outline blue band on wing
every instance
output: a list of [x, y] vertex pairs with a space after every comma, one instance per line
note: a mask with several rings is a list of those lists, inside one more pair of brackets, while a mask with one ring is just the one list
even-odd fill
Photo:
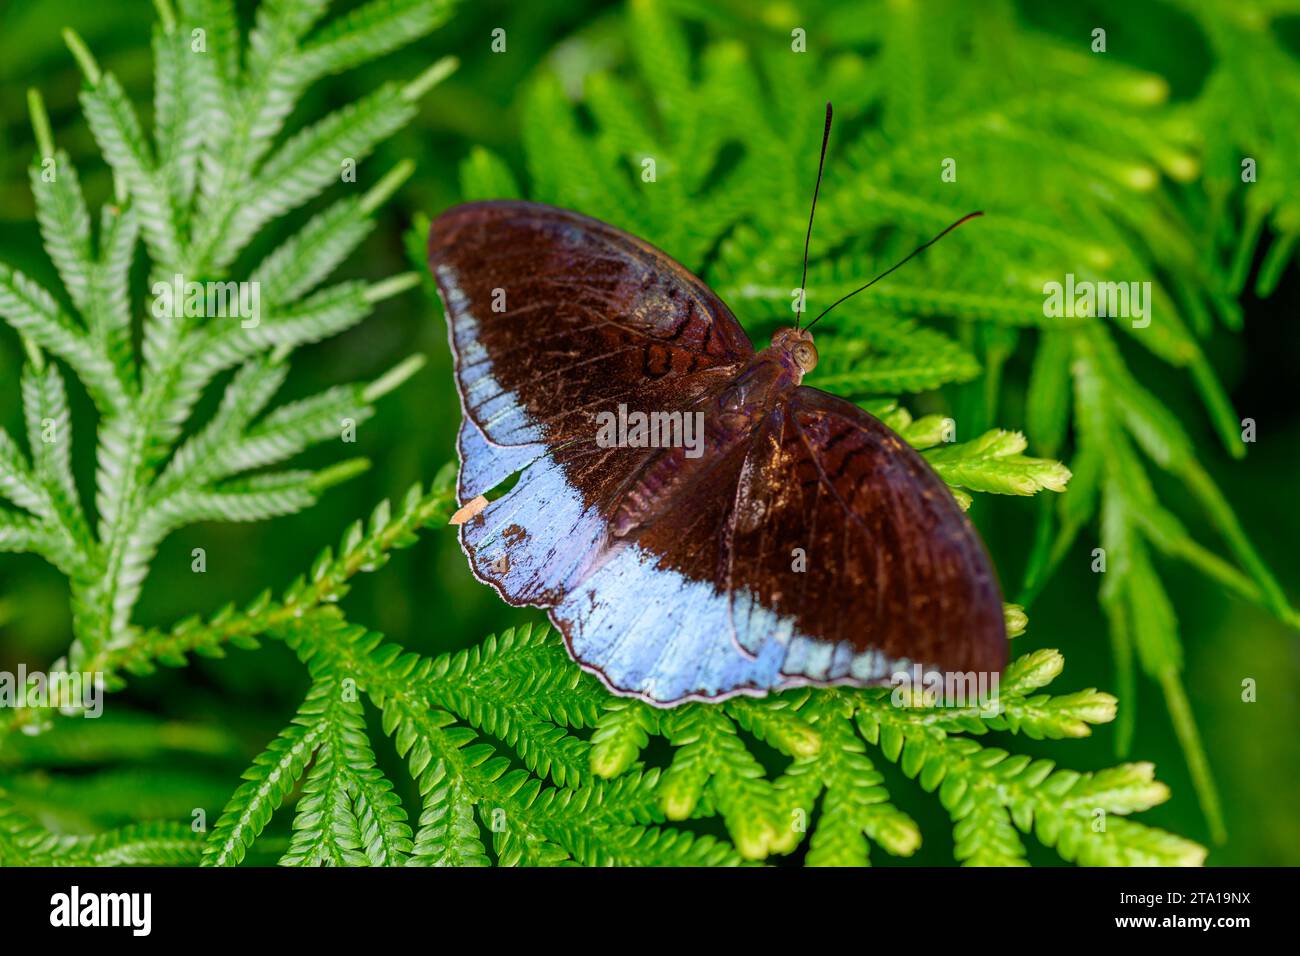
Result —
[[708, 582], [691, 580], [634, 544], [607, 542], [606, 522], [567, 481], [562, 468], [540, 445], [500, 446], [487, 440], [472, 422], [464, 422], [460, 434], [462, 500], [486, 492], [523, 468], [518, 484], [462, 527], [462, 542], [472, 556], [476, 572], [513, 602], [552, 607], [551, 616], [568, 636], [574, 657], [619, 693], [633, 694], [653, 703], [671, 703], [686, 699], [718, 699], [738, 693], [760, 693], [808, 683], [880, 681], [909, 662], [890, 660], [875, 650], [856, 654], [848, 643], [833, 645], [796, 632], [793, 621], [763, 606], [745, 589], [726, 594]]
[[541, 429], [528, 419], [521, 402], [515, 394], [503, 388], [492, 373], [493, 363], [479, 337], [480, 321], [469, 309], [467, 296], [461, 288], [456, 270], [447, 264], [437, 267], [436, 275], [445, 298], [448, 313], [457, 316], [448, 329], [457, 360], [457, 374], [465, 411], [493, 441], [503, 445], [521, 445], [538, 442], [543, 438]]
[[458, 483], [459, 500], [463, 504], [469, 500], [492, 490], [546, 454], [546, 446], [540, 443], [527, 445], [498, 445], [489, 441], [472, 421], [467, 418], [462, 422], [458, 437], [458, 449], [461, 465]]
[[728, 597], [709, 583], [689, 580], [675, 570], [661, 567], [657, 558], [634, 545], [624, 545], [605, 561], [552, 611], [552, 616], [567, 633], [574, 656], [619, 693], [632, 693], [654, 703], [671, 703], [686, 699], [717, 699], [740, 693], [760, 693], [809, 683], [864, 682], [882, 680], [906, 665], [874, 652], [855, 654], [848, 644], [833, 646], [793, 632], [792, 624], [745, 597], [750, 611], [742, 618], [759, 652], [752, 657], [741, 651], [732, 637]]
[[778, 685], [786, 649], [777, 641], [767, 641], [758, 657], [749, 658], [738, 651], [731, 638], [727, 601], [710, 584], [686, 580], [678, 571], [656, 567], [657, 559], [633, 545], [625, 545], [554, 609], [553, 616], [568, 634], [573, 655], [621, 692], [635, 694], [658, 703], [693, 697], [714, 697], [735, 691], [763, 692]]
[[759, 693], [807, 683], [866, 682], [884, 679], [908, 662], [892, 661], [876, 651], [855, 654], [849, 644], [832, 645], [796, 632], [792, 621], [760, 605], [748, 591], [722, 593], [712, 583], [691, 580], [632, 543], [608, 543], [605, 520], [569, 484], [559, 463], [541, 455], [541, 446], [496, 446], [471, 423], [465, 422], [460, 434], [462, 499], [484, 492], [524, 467], [518, 485], [461, 527], [462, 541], [472, 556], [476, 572], [513, 602], [552, 607], [551, 616], [567, 634], [574, 657], [619, 693], [635, 695], [653, 703], [671, 703], [686, 699], [717, 699], [739, 693]]
[[[598, 513], [584, 505], [581, 494], [566, 482], [561, 466], [551, 458], [542, 458], [525, 469], [516, 486], [461, 527], [462, 542], [472, 557], [476, 574], [494, 584], [511, 602], [548, 606], [556, 603], [583, 578], [596, 558], [605, 536], [606, 523]], [[494, 472], [472, 457], [463, 457], [462, 485]], [[493, 461], [498, 467], [508, 462], [521, 448], [504, 448]]]

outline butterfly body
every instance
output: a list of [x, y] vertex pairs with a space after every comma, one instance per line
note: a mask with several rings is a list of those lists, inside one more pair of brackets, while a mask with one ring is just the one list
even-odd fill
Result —
[[[576, 659], [614, 690], [660, 704], [758, 693], [801, 684], [879, 684], [914, 663], [946, 670], [999, 671], [1006, 657], [1001, 598], [987, 556], [949, 491], [919, 455], [882, 423], [851, 403], [801, 383], [818, 362], [810, 332], [779, 329], [768, 348], [756, 352], [734, 316], [701, 281], [644, 241], [591, 218], [536, 203], [490, 202], [458, 206], [435, 220], [429, 238], [430, 263], [446, 308], [462, 406], [460, 498], [463, 504], [519, 474], [519, 483], [463, 524], [460, 538], [476, 575], [512, 603], [546, 607]], [[615, 411], [681, 427], [700, 422], [693, 444], [603, 441], [599, 421]]]
[[787, 347], [773, 346], [758, 353], [733, 381], [691, 407], [683, 410], [683, 414], [698, 414], [705, 424], [703, 447], [694, 459], [683, 450], [665, 449], [648, 461], [626, 492], [611, 528], [614, 537], [622, 538], [674, 505], [677, 495], [687, 493], [695, 480], [707, 476], [713, 469], [714, 463], [749, 445], [765, 420], [802, 381], [803, 371]]

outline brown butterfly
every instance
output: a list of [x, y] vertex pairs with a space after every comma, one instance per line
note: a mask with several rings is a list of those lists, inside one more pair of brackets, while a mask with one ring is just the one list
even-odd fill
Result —
[[[1007, 652], [1001, 594], [986, 551], [949, 490], [919, 454], [882, 422], [850, 402], [801, 383], [819, 361], [809, 328], [783, 328], [757, 353], [733, 313], [705, 284], [661, 251], [628, 233], [574, 212], [531, 202], [495, 201], [455, 206], [432, 223], [428, 258], [445, 307], [464, 419], [459, 437], [461, 540], [475, 574], [513, 604], [546, 607], [576, 660], [615, 691], [662, 705], [812, 684], [879, 685], [913, 664], [953, 672], [999, 672]], [[515, 487], [489, 503], [478, 499], [517, 474]], [[967, 216], [913, 252], [895, 268], [971, 217]], [[822, 165], [832, 118], [828, 103]]]

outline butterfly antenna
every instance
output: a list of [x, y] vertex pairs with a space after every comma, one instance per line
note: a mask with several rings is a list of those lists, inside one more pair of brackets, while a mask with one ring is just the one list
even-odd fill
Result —
[[807, 327], [809, 329], [828, 313], [840, 304], [868, 288], [889, 275], [920, 253], [960, 226], [972, 219], [982, 216], [984, 211], [974, 211], [957, 220], [931, 239], [918, 247], [897, 263], [862, 286], [843, 296], [820, 313]]
[[826, 108], [825, 124], [817, 177], [810, 213], [803, 258], [803, 271], [799, 288], [800, 293], [799, 306], [796, 310], [795, 328], [798, 329], [804, 303], [810, 241], [814, 215], [822, 177], [832, 120], [832, 104], [827, 101]]

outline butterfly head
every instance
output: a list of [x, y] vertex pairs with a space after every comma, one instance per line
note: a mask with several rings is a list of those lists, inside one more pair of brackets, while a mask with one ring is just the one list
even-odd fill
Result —
[[818, 364], [818, 353], [814, 343], [812, 334], [808, 330], [789, 327], [784, 327], [774, 333], [771, 342], [773, 348], [785, 354], [802, 375], [811, 372]]

